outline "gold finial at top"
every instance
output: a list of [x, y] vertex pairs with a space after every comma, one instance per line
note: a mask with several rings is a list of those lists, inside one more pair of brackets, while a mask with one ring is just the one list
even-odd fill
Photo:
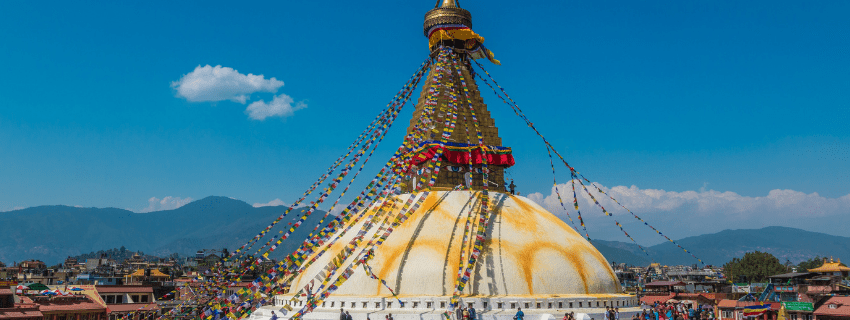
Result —
[[425, 36], [428, 37], [428, 30], [435, 25], [444, 24], [459, 24], [471, 28], [472, 26], [471, 15], [469, 11], [462, 9], [459, 5], [459, 0], [438, 0], [435, 5], [434, 9], [427, 12], [425, 16], [424, 29]]
[[[441, 7], [444, 8], [460, 8], [459, 4], [459, 0], [438, 0], [436, 4], [435, 3], [435, 8]], [[442, 2], [442, 4], [439, 3]]]

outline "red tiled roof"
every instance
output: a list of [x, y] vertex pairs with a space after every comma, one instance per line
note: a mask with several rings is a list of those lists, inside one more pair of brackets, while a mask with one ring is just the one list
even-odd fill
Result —
[[0, 288], [0, 295], [11, 295], [13, 294], [12, 290], [9, 289], [4, 287], [5, 288]]
[[153, 288], [149, 286], [96, 286], [97, 293], [153, 293]]
[[[834, 296], [829, 299], [818, 308], [813, 313], [818, 316], [824, 315], [837, 316], [846, 316], [850, 315], [850, 297], [840, 297]], [[836, 305], [836, 309], [831, 309], [829, 305]]]
[[106, 309], [104, 307], [96, 303], [88, 301], [77, 301], [73, 302], [56, 302], [38, 303], [41, 312], [73, 311], [80, 310], [80, 311], [87, 310], [95, 310], [102, 311]]
[[674, 292], [671, 294], [660, 296], [647, 296], [641, 297], [640, 301], [648, 305], [651, 305], [656, 303], [656, 302], [660, 303], [664, 303], [676, 296]]
[[737, 300], [729, 300], [723, 299], [725, 300], [721, 300], [717, 305], [717, 307], [722, 308], [733, 308], [737, 307]]
[[137, 304], [112, 304], [106, 305], [110, 312], [118, 312], [139, 311], [143, 311], [160, 310], [159, 306], [155, 303], [141, 303]]
[[31, 308], [5, 308], [0, 310], [0, 319], [9, 319], [32, 318], [42, 318], [43, 314], [39, 310]]

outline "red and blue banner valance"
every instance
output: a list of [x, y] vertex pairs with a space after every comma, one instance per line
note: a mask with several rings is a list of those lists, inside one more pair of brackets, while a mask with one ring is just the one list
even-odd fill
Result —
[[[443, 143], [435, 141], [425, 141], [409, 155], [412, 165], [417, 165], [429, 161], [436, 154], [439, 149], [443, 150], [442, 156], [444, 160], [454, 164], [469, 164], [471, 155], [473, 164], [482, 164], [482, 156], [481, 149], [478, 145], [470, 144], [449, 142]], [[512, 155], [511, 148], [507, 147], [493, 146], [484, 146], [484, 153], [486, 157], [488, 165], [495, 165], [509, 167], [514, 165], [515, 161]]]

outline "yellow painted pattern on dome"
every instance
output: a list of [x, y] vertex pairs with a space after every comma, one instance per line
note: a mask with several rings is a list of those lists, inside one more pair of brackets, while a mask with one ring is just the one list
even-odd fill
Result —
[[[493, 212], [486, 231], [484, 247], [462, 296], [536, 296], [571, 295], [592, 296], [618, 293], [620, 289], [615, 276], [604, 257], [589, 243], [562, 221], [535, 203], [523, 197], [490, 192]], [[475, 199], [480, 199], [480, 192], [470, 201], [470, 191], [438, 191], [430, 194], [404, 224], [398, 226], [382, 246], [375, 248], [375, 256], [369, 263], [377, 275], [383, 279], [401, 296], [451, 296], [459, 265], [466, 264], [467, 255], [461, 262], [461, 244], [467, 217], [471, 206], [476, 224], [480, 208]], [[368, 277], [360, 267], [333, 295], [338, 296], [390, 296], [390, 292], [377, 281]], [[293, 282], [293, 291], [300, 289], [349, 243], [365, 221], [359, 221], [351, 230]], [[398, 205], [390, 214], [394, 218], [401, 211]], [[397, 201], [404, 202], [411, 195], [401, 195]], [[371, 231], [364, 239], [373, 237]], [[474, 229], [469, 237], [474, 240]]]

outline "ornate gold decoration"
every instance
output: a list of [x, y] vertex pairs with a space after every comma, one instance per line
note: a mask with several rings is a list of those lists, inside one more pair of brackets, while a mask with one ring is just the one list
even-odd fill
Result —
[[427, 38], [427, 32], [432, 27], [439, 24], [461, 24], [471, 28], [472, 27], [471, 14], [470, 12], [459, 7], [456, 0], [443, 0], [442, 3], [438, 2], [434, 9], [427, 12], [425, 16], [424, 28], [423, 32]]

